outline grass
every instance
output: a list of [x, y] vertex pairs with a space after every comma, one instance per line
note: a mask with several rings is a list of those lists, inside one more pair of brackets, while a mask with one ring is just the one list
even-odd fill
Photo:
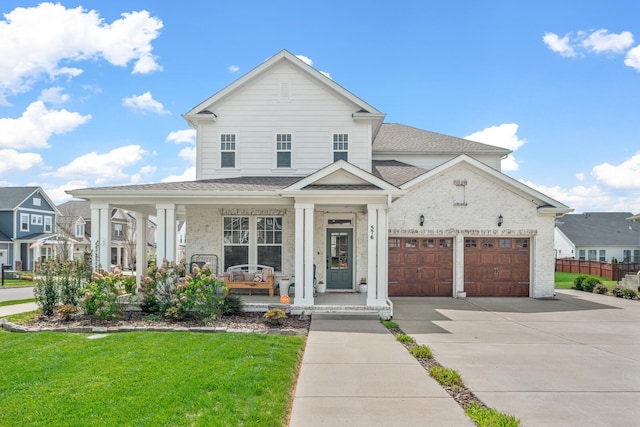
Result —
[[244, 425], [259, 426], [286, 426], [287, 413], [305, 341], [305, 337], [244, 334], [231, 334], [139, 332], [110, 334], [98, 339], [89, 339], [88, 335], [51, 332], [26, 334], [19, 334], [0, 331], [0, 359], [2, 363], [2, 380], [0, 384], [0, 426], [86, 425], [97, 426], [128, 425], [214, 426]]
[[28, 299], [4, 301], [0, 301], [0, 307], [27, 303], [35, 302], [37, 300], [34, 298], [30, 298]]
[[430, 376], [443, 386], [448, 387], [454, 389], [462, 389], [464, 386], [460, 375], [457, 371], [452, 369], [439, 366], [434, 366], [429, 369]]
[[495, 409], [489, 408], [485, 408], [476, 403], [472, 403], [465, 411], [470, 418], [479, 426], [496, 427], [517, 427], [521, 424], [518, 419], [510, 415], [501, 413]]
[[[577, 273], [573, 273], [555, 272], [555, 289], [572, 289], [575, 278], [584, 274]], [[616, 281], [612, 281], [602, 277], [594, 276], [601, 280], [601, 281], [610, 291], [617, 283]]]
[[36, 282], [35, 281], [16, 279], [6, 279], [5, 277], [4, 286], [7, 287], [12, 287], [31, 286], [35, 286]]

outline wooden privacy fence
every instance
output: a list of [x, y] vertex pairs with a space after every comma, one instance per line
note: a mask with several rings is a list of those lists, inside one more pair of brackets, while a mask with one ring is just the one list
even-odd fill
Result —
[[636, 274], [640, 269], [640, 263], [623, 262], [621, 263], [610, 263], [598, 261], [579, 260], [566, 258], [568, 259], [556, 259], [556, 271], [561, 272], [577, 273], [582, 274], [602, 277], [614, 281], [619, 281], [628, 273]]

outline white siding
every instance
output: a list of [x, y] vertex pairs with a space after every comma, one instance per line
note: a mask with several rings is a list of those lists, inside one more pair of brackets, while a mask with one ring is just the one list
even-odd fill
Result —
[[[332, 137], [333, 133], [345, 133], [349, 135], [349, 162], [370, 171], [371, 153], [371, 123], [366, 120], [354, 121], [352, 115], [359, 107], [332, 91], [291, 64], [285, 62], [278, 64], [209, 108], [217, 117], [216, 122], [202, 123], [198, 130], [198, 179], [251, 175], [255, 176], [279, 174], [300, 176], [309, 174], [333, 162]], [[275, 133], [291, 133], [293, 137], [292, 169], [276, 168], [275, 151]], [[232, 133], [237, 135], [236, 168], [220, 168], [219, 147], [222, 133]], [[278, 90], [282, 82], [288, 82], [291, 90], [290, 101], [279, 101]]]

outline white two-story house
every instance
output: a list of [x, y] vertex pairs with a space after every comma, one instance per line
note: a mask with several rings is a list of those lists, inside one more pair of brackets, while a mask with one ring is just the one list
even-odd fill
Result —
[[[197, 130], [197, 172], [196, 181], [82, 189], [70, 191], [73, 196], [89, 200], [92, 208], [92, 239], [109, 248], [109, 212], [113, 206], [144, 216], [157, 216], [157, 258], [176, 258], [176, 222], [186, 221], [186, 255], [215, 254], [220, 261], [220, 271], [237, 264], [273, 265], [279, 277], [289, 276], [295, 284], [292, 311], [313, 310], [316, 303], [313, 287], [316, 280], [325, 282], [328, 292], [354, 292], [362, 279], [369, 285], [365, 305], [385, 316], [391, 315], [390, 296], [520, 296], [541, 298], [554, 296], [554, 222], [572, 209], [500, 172], [500, 164], [510, 150], [396, 124], [384, 123], [384, 114], [285, 50], [280, 52], [183, 115], [188, 124]], [[99, 253], [106, 266], [108, 254]]]

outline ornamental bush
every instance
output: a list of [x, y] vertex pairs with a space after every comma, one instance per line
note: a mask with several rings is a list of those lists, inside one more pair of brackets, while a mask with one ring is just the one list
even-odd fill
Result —
[[600, 283], [598, 285], [597, 283], [593, 289], [593, 292], [599, 294], [607, 294], [608, 290], [608, 288], [604, 285]]
[[92, 274], [91, 280], [87, 285], [80, 300], [80, 306], [84, 309], [85, 313], [93, 317], [97, 317], [104, 320], [109, 320], [123, 316], [122, 312], [117, 302], [120, 286], [121, 271], [116, 269], [111, 274], [102, 268]]
[[598, 278], [591, 276], [587, 276], [582, 283], [582, 290], [586, 292], [593, 292], [594, 289], [597, 284], [601, 284], [601, 282]]
[[584, 281], [588, 276], [584, 275], [579, 275], [581, 276], [577, 276], [574, 280], [574, 285], [573, 287], [577, 290], [583, 290], [582, 284]]

